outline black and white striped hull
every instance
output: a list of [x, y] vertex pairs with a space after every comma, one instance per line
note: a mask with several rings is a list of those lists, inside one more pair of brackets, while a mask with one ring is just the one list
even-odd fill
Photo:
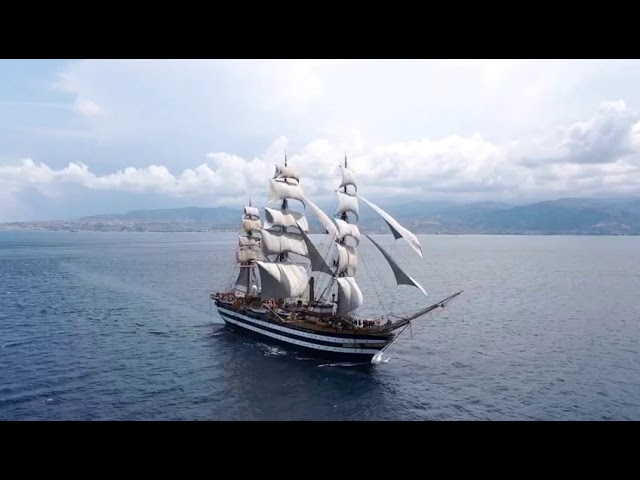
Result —
[[299, 350], [311, 351], [324, 357], [335, 359], [362, 361], [369, 361], [386, 346], [393, 336], [382, 338], [364, 334], [360, 335], [341, 334], [337, 332], [333, 334], [324, 334], [314, 333], [301, 329], [280, 324], [277, 324], [251, 312], [243, 311], [237, 311], [231, 308], [226, 308], [225, 303], [217, 303], [218, 313], [228, 326], [246, 333]]

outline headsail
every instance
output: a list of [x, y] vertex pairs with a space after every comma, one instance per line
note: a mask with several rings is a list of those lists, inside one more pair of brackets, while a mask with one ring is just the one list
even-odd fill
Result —
[[359, 195], [357, 196], [366, 203], [377, 213], [383, 218], [390, 228], [393, 234], [396, 239], [403, 237], [414, 250], [423, 258], [422, 249], [417, 237], [411, 232], [399, 224], [393, 217], [376, 205]]
[[332, 221], [329, 216], [322, 211], [319, 207], [307, 198], [303, 198], [305, 202], [318, 219], [328, 233], [334, 239], [338, 233], [336, 226]]
[[388, 252], [369, 235], [365, 234], [370, 241], [378, 248], [385, 258], [389, 264], [395, 276], [397, 284], [400, 285], [401, 284], [414, 286], [418, 288], [426, 296], [427, 294], [423, 287], [411, 277], [402, 270], [402, 269]]
[[307, 234], [303, 230], [301, 234], [304, 241], [307, 247], [308, 253], [308, 257], [311, 263], [311, 270], [321, 272], [329, 275], [334, 276], [334, 272], [333, 272]]

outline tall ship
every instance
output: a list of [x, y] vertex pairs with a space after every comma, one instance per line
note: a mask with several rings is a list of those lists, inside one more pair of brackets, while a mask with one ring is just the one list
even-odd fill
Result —
[[[228, 326], [295, 349], [310, 351], [324, 357], [346, 360], [373, 362], [380, 360], [383, 353], [413, 321], [443, 307], [463, 291], [457, 292], [446, 298], [405, 315], [360, 315], [358, 311], [367, 301], [356, 279], [360, 243], [366, 238], [382, 255], [388, 267], [383, 273], [394, 277], [395, 284], [411, 286], [426, 296], [424, 288], [403, 270], [399, 263], [382, 245], [367, 234], [361, 234], [358, 226], [359, 210], [361, 201], [383, 219], [395, 240], [406, 241], [414, 254], [422, 258], [422, 248], [417, 237], [385, 211], [359, 194], [355, 174], [348, 166], [346, 155], [341, 171], [342, 179], [335, 193], [334, 203], [337, 207], [331, 217], [304, 194], [301, 178], [296, 170], [290, 167], [285, 153], [284, 165], [276, 165], [274, 177], [269, 179], [267, 204], [264, 208], [264, 225], [258, 208], [249, 203], [243, 210], [242, 225], [235, 254], [237, 272], [229, 288], [209, 294], [220, 316]], [[308, 215], [309, 211], [325, 230], [318, 246], [310, 238]], [[292, 208], [294, 202], [302, 207], [303, 211]]]

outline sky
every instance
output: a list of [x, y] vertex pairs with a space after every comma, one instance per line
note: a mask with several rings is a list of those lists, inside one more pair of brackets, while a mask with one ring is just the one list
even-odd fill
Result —
[[305, 195], [319, 203], [327, 202], [341, 181], [340, 166], [347, 151], [349, 167], [355, 171], [360, 194], [381, 206], [423, 200], [530, 202], [576, 196], [604, 197], [640, 195], [640, 60], [318, 60], [31, 60], [0, 60], [0, 222], [71, 218], [141, 209], [205, 206], [243, 207], [250, 196], [259, 207], [266, 204], [269, 179], [287, 154], [289, 165], [299, 171]]

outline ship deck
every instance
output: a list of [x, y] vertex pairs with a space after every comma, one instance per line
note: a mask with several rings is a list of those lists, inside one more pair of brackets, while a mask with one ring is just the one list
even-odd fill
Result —
[[[227, 309], [241, 313], [263, 321], [267, 321], [276, 325], [280, 325], [310, 333], [314, 333], [340, 337], [351, 336], [362, 338], [368, 338], [384, 340], [394, 336], [390, 332], [381, 330], [378, 326], [364, 327], [354, 326], [350, 324], [343, 326], [338, 326], [337, 324], [329, 325], [326, 320], [315, 320], [295, 318], [291, 318], [291, 316], [279, 315], [273, 312], [266, 310], [257, 311], [246, 306], [237, 307], [228, 302], [217, 300], [217, 305]], [[286, 314], [299, 313], [299, 310], [287, 310]], [[340, 319], [333, 319], [334, 322], [340, 322]]]

